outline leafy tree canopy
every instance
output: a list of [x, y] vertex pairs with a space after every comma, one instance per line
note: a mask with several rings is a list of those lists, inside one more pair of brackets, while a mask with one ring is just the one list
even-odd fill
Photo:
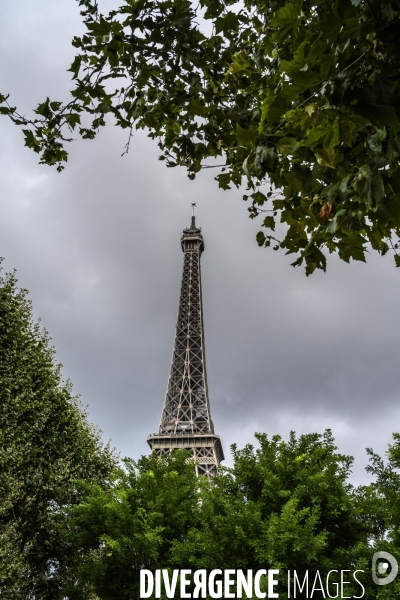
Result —
[[40, 154], [41, 162], [61, 166], [68, 156], [64, 146], [70, 131], [78, 131], [83, 138], [93, 139], [109, 113], [113, 114], [117, 124], [131, 133], [136, 128], [144, 128], [159, 142], [161, 157], [169, 167], [184, 166], [192, 180], [201, 168], [215, 167], [214, 158], [221, 167], [216, 179], [223, 190], [247, 182], [250, 217], [262, 214], [264, 230], [257, 234], [258, 245], [282, 249], [296, 257], [292, 265], [306, 264], [306, 274], [326, 267], [326, 251], [337, 252], [342, 260], [363, 260], [368, 247], [382, 254], [393, 249], [396, 266], [400, 266], [398, 239], [400, 228], [400, 97], [399, 74], [400, 2], [392, 0], [236, 0], [200, 0], [197, 7], [188, 0], [124, 0], [122, 5], [105, 16], [99, 13], [96, 0], [79, 0], [88, 32], [72, 41], [78, 52], [70, 69], [75, 83], [70, 103], [46, 100], [36, 108], [37, 119], [23, 118], [1, 95], [0, 111], [24, 127], [25, 144]]
[[31, 305], [26, 296], [26, 290], [19, 289], [14, 273], [0, 277], [0, 595], [3, 600], [56, 600], [60, 597], [60, 581], [68, 580], [69, 569], [79, 558], [78, 552], [67, 538], [68, 526], [64, 508], [78, 501], [80, 493], [75, 480], [82, 479], [105, 488], [116, 462], [108, 447], [103, 447], [99, 433], [88, 423], [85, 413], [71, 393], [71, 386], [61, 379], [60, 366], [56, 364], [54, 351], [49, 345], [48, 334], [32, 321]]
[[[155, 454], [136, 461], [126, 459], [124, 469], [116, 470], [114, 484], [108, 492], [97, 485], [82, 484], [86, 495], [82, 502], [69, 513], [73, 546], [80, 548], [81, 561], [72, 578], [73, 585], [67, 585], [64, 590], [65, 596], [72, 600], [86, 600], [91, 594], [104, 600], [139, 598], [139, 585], [140, 569], [173, 568], [178, 564], [174, 546], [185, 547], [190, 529], [198, 527], [200, 523], [201, 508], [199, 494], [199, 482], [187, 453], [178, 452], [160, 460]], [[185, 557], [182, 566], [188, 564]]]
[[[139, 569], [168, 569], [171, 578], [173, 569], [243, 569], [280, 569], [280, 597], [287, 597], [287, 570], [296, 570], [301, 579], [307, 569], [314, 574], [318, 569], [324, 582], [328, 572], [334, 569], [365, 570], [358, 575], [366, 590], [364, 597], [369, 600], [398, 598], [399, 588], [394, 584], [378, 589], [371, 579], [371, 558], [376, 549], [385, 549], [400, 558], [398, 531], [400, 481], [398, 472], [399, 438], [391, 449], [391, 457], [388, 465], [371, 452], [371, 468], [377, 477], [374, 484], [357, 489], [350, 485], [348, 480], [353, 458], [338, 453], [331, 432], [323, 434], [291, 435], [287, 442], [276, 436], [256, 435], [260, 448], [254, 449], [250, 444], [241, 450], [233, 447], [234, 468], [222, 468], [210, 487], [208, 480], [197, 479], [187, 453], [177, 451], [171, 455], [143, 457], [137, 462], [127, 460], [124, 470], [117, 471], [113, 486], [107, 491], [95, 485], [84, 485], [84, 499], [69, 512], [73, 545], [80, 548], [81, 560], [71, 579], [74, 584], [63, 591], [69, 600], [81, 600], [92, 596], [104, 600], [139, 598]], [[355, 584], [346, 588], [346, 596], [360, 596], [361, 588]], [[324, 598], [322, 591], [314, 591], [312, 598]], [[180, 597], [178, 581], [175, 597]], [[333, 585], [336, 575], [331, 573]]]

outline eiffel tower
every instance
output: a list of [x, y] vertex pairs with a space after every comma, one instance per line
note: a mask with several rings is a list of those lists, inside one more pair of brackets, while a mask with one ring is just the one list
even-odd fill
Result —
[[211, 417], [207, 382], [204, 337], [200, 258], [205, 246], [201, 230], [195, 226], [195, 204], [192, 204], [192, 216], [190, 228], [184, 229], [181, 240], [181, 244], [184, 255], [181, 287], [172, 361], [166, 395], [160, 421], [158, 433], [150, 435], [147, 440], [151, 450], [160, 456], [175, 449], [191, 450], [196, 463], [196, 474], [211, 477], [216, 474], [217, 467], [224, 458], [220, 437], [214, 433], [214, 427]]

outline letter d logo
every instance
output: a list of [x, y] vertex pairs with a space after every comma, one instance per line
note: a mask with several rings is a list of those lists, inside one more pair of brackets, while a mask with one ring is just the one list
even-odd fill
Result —
[[[397, 561], [394, 556], [387, 552], [381, 551], [374, 554], [372, 562], [372, 576], [374, 583], [381, 586], [386, 585], [392, 582], [396, 577], [398, 573], [398, 565]], [[378, 577], [378, 574], [382, 575], [386, 573], [390, 564], [391, 570], [390, 574], [386, 577]], [[380, 562], [377, 566], [377, 561], [382, 559], [384, 559], [388, 562]]]

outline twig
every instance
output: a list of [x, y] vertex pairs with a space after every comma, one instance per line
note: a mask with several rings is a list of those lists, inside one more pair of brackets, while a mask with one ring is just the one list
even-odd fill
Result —
[[368, 51], [366, 49], [366, 51], [352, 63], [345, 68], [337, 74], [340, 74], [344, 72], [359, 61], [360, 60], [366, 55]]

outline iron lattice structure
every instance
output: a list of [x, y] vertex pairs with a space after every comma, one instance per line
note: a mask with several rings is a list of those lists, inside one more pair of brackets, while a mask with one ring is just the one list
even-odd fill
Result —
[[214, 428], [211, 417], [207, 381], [204, 336], [200, 259], [205, 247], [201, 230], [195, 226], [194, 209], [190, 228], [184, 230], [181, 242], [184, 258], [179, 304], [172, 360], [165, 401], [160, 421], [158, 433], [150, 435], [147, 440], [151, 450], [161, 456], [165, 453], [178, 448], [191, 451], [196, 462], [196, 472], [211, 477], [215, 475], [217, 466], [224, 458], [220, 437], [214, 433]]

